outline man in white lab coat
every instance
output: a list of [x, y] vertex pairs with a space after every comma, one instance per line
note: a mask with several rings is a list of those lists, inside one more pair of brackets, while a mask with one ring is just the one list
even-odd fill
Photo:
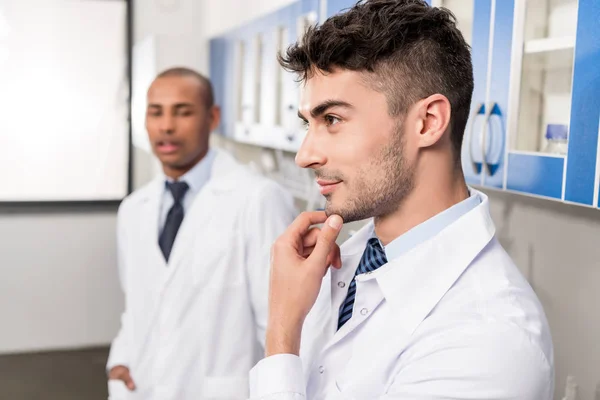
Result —
[[276, 237], [284, 231], [295, 215], [291, 196], [276, 184], [241, 165], [224, 152], [209, 148], [209, 133], [219, 125], [219, 108], [213, 104], [212, 84], [205, 78], [192, 70], [177, 68], [162, 72], [149, 88], [146, 124], [152, 148], [162, 165], [165, 174], [126, 198], [118, 211], [118, 229], [119, 273], [125, 296], [125, 309], [120, 330], [112, 345], [108, 365], [110, 399], [176, 400], [195, 399], [244, 399], [247, 395], [249, 369], [262, 356], [267, 315], [269, 268], [269, 248]]
[[[320, 399], [481, 399], [552, 400], [554, 383], [552, 343], [547, 322], [537, 297], [498, 242], [486, 195], [466, 186], [461, 167], [461, 146], [474, 86], [470, 51], [448, 10], [432, 8], [421, 0], [366, 0], [308, 32], [301, 44], [291, 47], [280, 61], [287, 69], [297, 72], [305, 83], [299, 111], [309, 130], [296, 159], [300, 166], [314, 169], [323, 195], [327, 198], [326, 212], [303, 213], [275, 243], [272, 252], [269, 323], [267, 330], [266, 357], [251, 370], [251, 399]], [[335, 244], [342, 222], [373, 218], [370, 222], [339, 248]], [[325, 222], [321, 228], [310, 226]], [[313, 335], [320, 326], [322, 334]]]

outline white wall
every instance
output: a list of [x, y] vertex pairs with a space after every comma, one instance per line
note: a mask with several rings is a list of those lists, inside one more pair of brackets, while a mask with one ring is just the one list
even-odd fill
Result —
[[114, 234], [116, 214], [113, 206], [100, 210], [34, 210], [22, 208], [9, 213], [0, 213], [0, 252], [2, 259], [0, 266], [0, 315], [2, 319], [0, 334], [0, 353], [7, 353], [47, 349], [91, 346], [108, 343], [118, 326], [118, 314], [121, 307], [121, 297], [115, 272], [115, 253]]
[[204, 8], [202, 23], [205, 27], [205, 32], [209, 37], [220, 34], [245, 22], [285, 6], [294, 2], [296, 0], [247, 0], [243, 1], [237, 0], [203, 0]]
[[[13, 208], [0, 207], [0, 315], [2, 319], [0, 333], [0, 353], [69, 348], [108, 344], [117, 332], [119, 325], [119, 315], [122, 309], [122, 295], [117, 281], [115, 237], [116, 207], [72, 209], [63, 207]], [[176, 65], [188, 66], [207, 72], [207, 44], [200, 22], [202, 1], [178, 0], [176, 9], [160, 8], [161, 1], [147, 0], [135, 0], [134, 40], [139, 41], [153, 34], [157, 42], [157, 65], [161, 70]], [[139, 150], [134, 151], [134, 184], [137, 188], [152, 178], [155, 169], [151, 157]]]
[[600, 210], [568, 205], [546, 200], [541, 200], [505, 193], [489, 192], [492, 214], [497, 227], [500, 240], [528, 279], [541, 300], [549, 320], [554, 342], [557, 385], [556, 400], [561, 399], [567, 374], [573, 374], [579, 384], [580, 400], [593, 400], [596, 385], [600, 383], [600, 314], [597, 309], [600, 303], [600, 249], [598, 242], [600, 238]]

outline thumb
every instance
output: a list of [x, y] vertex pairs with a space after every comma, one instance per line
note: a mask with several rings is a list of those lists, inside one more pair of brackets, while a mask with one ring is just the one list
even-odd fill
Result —
[[314, 249], [308, 259], [320, 266], [326, 266], [328, 256], [330, 253], [340, 232], [343, 222], [342, 218], [337, 215], [332, 215], [327, 220], [321, 229]]

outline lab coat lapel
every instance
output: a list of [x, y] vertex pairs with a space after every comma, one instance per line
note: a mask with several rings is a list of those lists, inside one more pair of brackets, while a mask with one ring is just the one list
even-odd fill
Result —
[[200, 226], [210, 230], [210, 217], [214, 214], [216, 194], [211, 189], [211, 181], [208, 181], [197, 195], [185, 216], [176, 237], [168, 265], [169, 272], [167, 278], [167, 282], [174, 272], [186, 259], [186, 255], [189, 255], [189, 249], [196, 236], [201, 233]]
[[162, 268], [165, 268], [166, 264], [158, 243], [159, 233], [159, 219], [161, 200], [164, 188], [164, 182], [161, 178], [157, 178], [152, 182], [139, 213], [139, 224], [142, 228], [140, 230], [143, 237], [140, 243], [148, 258], [148, 264]]
[[[332, 269], [331, 285], [331, 299], [332, 315], [329, 328], [332, 337], [327, 347], [334, 345], [349, 333], [354, 327], [356, 320], [351, 319], [339, 330], [337, 330], [339, 310], [347, 295], [349, 286], [364, 252], [368, 239], [373, 235], [373, 222], [371, 221], [343, 244], [341, 251], [342, 267], [340, 270]], [[343, 287], [339, 287], [343, 284]]]
[[[134, 251], [144, 255], [144, 261], [133, 264], [132, 279], [126, 280], [137, 286], [143, 287], [153, 295], [147, 297], [146, 303], [147, 309], [151, 318], [145, 319], [146, 326], [139, 326], [140, 331], [149, 332], [153, 322], [153, 318], [160, 304], [160, 292], [162, 288], [163, 277], [167, 268], [165, 260], [158, 243], [159, 233], [159, 217], [161, 201], [164, 188], [164, 180], [161, 178], [157, 178], [150, 183], [140, 206], [137, 211], [136, 222], [139, 227], [140, 238], [136, 243], [137, 248]], [[133, 364], [137, 365], [138, 360], [131, 361]], [[138, 357], [143, 357], [143, 352], [139, 353]]]
[[483, 250], [493, 238], [495, 234], [495, 227], [489, 213], [489, 204], [486, 196], [480, 193], [482, 200], [481, 204], [442, 231], [434, 238], [423, 243], [375, 272], [367, 278], [376, 280], [386, 300], [394, 310], [393, 315], [401, 319], [401, 324], [410, 336], [474, 260]]
[[176, 238], [173, 248], [168, 267], [169, 271], [163, 284], [167, 285], [175, 272], [187, 260], [186, 255], [190, 255], [190, 248], [193, 244], [195, 239], [198, 234], [202, 234], [200, 227], [208, 230], [212, 229], [216, 226], [214, 221], [219, 215], [218, 211], [221, 207], [222, 197], [235, 188], [236, 175], [235, 172], [239, 170], [240, 166], [232, 157], [225, 153], [214, 150], [217, 152], [211, 171], [211, 176], [209, 180], [200, 191], [194, 200], [192, 205], [185, 216]]
[[[361, 338], [351, 343], [351, 357], [346, 366], [342, 386], [352, 385], [356, 382], [360, 382], [360, 375], [365, 372], [359, 366], [366, 360], [372, 358], [379, 359], [378, 353], [388, 353], [401, 354], [413, 334], [470, 265], [477, 256], [481, 253], [494, 237], [495, 229], [489, 213], [487, 198], [482, 194], [482, 203], [431, 239], [425, 242], [368, 275], [361, 277], [363, 283], [377, 286], [382, 297], [374, 299], [380, 303], [385, 299], [385, 314], [378, 316], [378, 324], [364, 327], [359, 333]], [[372, 311], [368, 317], [348, 330], [352, 330], [374, 316]], [[356, 391], [364, 390], [357, 386]]]
[[[352, 318], [335, 334], [325, 350], [341, 341], [369, 319], [384, 300], [389, 302], [392, 310], [389, 321], [394, 323], [395, 343], [407, 340], [471, 263], [492, 239], [495, 233], [495, 228], [490, 216], [487, 197], [479, 192], [482, 199], [481, 204], [452, 224], [433, 238], [416, 247], [373, 272], [357, 277], [357, 297], [361, 290], [369, 284], [369, 295], [367, 307], [369, 314], [363, 318]], [[367, 226], [360, 236], [355, 250], [366, 246], [366, 242], [371, 236], [372, 230]], [[331, 302], [336, 312], [341, 302]], [[333, 278], [332, 283], [333, 294], [338, 279]], [[357, 261], [353, 260], [355, 269], [360, 259], [361, 252]]]

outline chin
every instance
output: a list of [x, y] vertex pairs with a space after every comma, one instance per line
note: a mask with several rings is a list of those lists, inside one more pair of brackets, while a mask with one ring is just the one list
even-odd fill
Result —
[[184, 168], [186, 164], [185, 161], [183, 161], [181, 156], [177, 155], [169, 155], [165, 156], [159, 157], [160, 162], [164, 165], [172, 169], [180, 169]]
[[361, 207], [360, 204], [355, 204], [350, 201], [342, 202], [338, 201], [334, 202], [328, 197], [325, 207], [325, 212], [328, 217], [331, 215], [338, 215], [342, 218], [344, 223], [347, 223], [364, 220], [374, 216], [373, 210], [372, 210], [365, 206]]

